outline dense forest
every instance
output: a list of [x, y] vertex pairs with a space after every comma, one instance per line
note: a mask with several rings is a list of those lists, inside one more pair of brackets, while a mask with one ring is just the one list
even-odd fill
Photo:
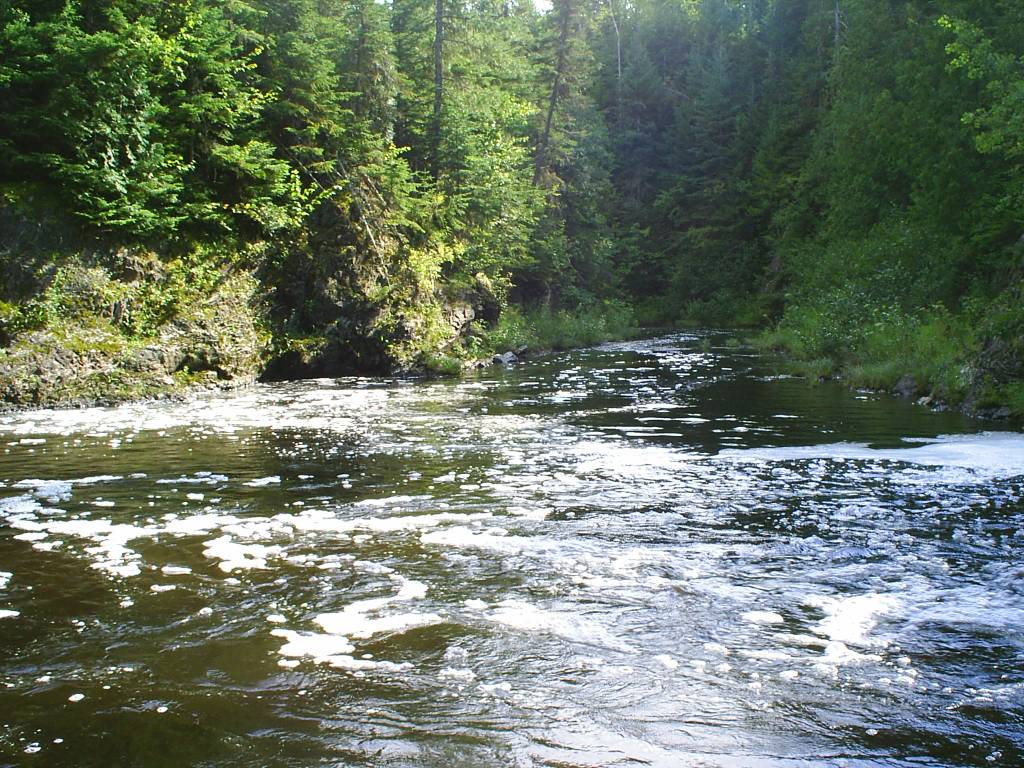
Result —
[[0, 396], [23, 403], [151, 394], [198, 381], [420, 367], [452, 370], [464, 359], [523, 344], [599, 338], [627, 327], [704, 323], [763, 327], [759, 343], [784, 352], [814, 376], [841, 372], [848, 380], [981, 407], [1005, 403], [1024, 411], [1024, 5], [1015, 0], [555, 0], [549, 9], [525, 0], [34, 0], [0, 5]]

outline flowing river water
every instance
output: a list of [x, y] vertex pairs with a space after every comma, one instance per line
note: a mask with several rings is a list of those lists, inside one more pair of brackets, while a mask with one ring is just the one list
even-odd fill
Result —
[[763, 768], [802, 766], [1022, 766], [1024, 751], [1024, 435], [883, 396], [770, 376], [759, 358], [719, 333], [698, 332], [556, 355], [454, 381], [340, 379], [266, 385], [189, 401], [0, 416], [0, 766], [357, 766], [426, 768], [636, 766]]

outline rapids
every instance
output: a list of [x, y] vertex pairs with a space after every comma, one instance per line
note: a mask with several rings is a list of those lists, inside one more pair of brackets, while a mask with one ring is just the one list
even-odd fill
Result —
[[711, 331], [617, 344], [547, 357], [457, 380], [411, 381], [354, 378], [275, 384], [183, 402], [0, 415], [0, 766], [365, 766], [382, 767], [685, 766], [726, 768], [1020, 766], [1024, 756], [1024, 435], [884, 396], [769, 375], [758, 356]]

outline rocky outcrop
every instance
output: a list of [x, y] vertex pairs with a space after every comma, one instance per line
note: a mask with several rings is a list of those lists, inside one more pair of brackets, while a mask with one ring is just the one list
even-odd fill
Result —
[[970, 383], [962, 404], [962, 410], [975, 417], [998, 420], [1007, 420], [1015, 414], [1001, 395], [1005, 394], [1006, 388], [1024, 379], [1024, 337], [992, 337], [984, 344], [980, 353], [971, 366], [964, 371]]
[[193, 306], [161, 328], [153, 339], [137, 340], [125, 337], [109, 317], [80, 317], [59, 328], [52, 327], [23, 334], [0, 353], [0, 401], [15, 405], [67, 405], [117, 401], [178, 393], [197, 385], [233, 387], [253, 381], [260, 371], [264, 343], [259, 332], [254, 302], [255, 282], [245, 273], [226, 278], [212, 295]]
[[[336, 318], [323, 328], [305, 335], [281, 339], [278, 348], [267, 363], [260, 380], [267, 381], [340, 376], [361, 373], [421, 372], [432, 368], [423, 359], [445, 354], [475, 333], [478, 326], [493, 327], [500, 317], [500, 304], [487, 278], [479, 275], [471, 287], [445, 293], [429, 294], [406, 306], [379, 304], [353, 297], [335, 299], [328, 316]], [[453, 359], [456, 367], [463, 352], [459, 351]]]
[[910, 375], [905, 375], [898, 380], [892, 389], [892, 393], [898, 396], [906, 398], [912, 398], [917, 397], [920, 393], [920, 387], [914, 376]]
[[256, 284], [249, 275], [241, 274], [226, 280], [211, 297], [200, 305], [190, 309], [161, 330], [158, 344], [145, 346], [134, 354], [135, 364], [159, 364], [164, 370], [214, 373], [219, 380], [230, 382], [251, 382], [260, 373], [265, 344], [258, 331], [255, 304]]
[[491, 283], [483, 274], [478, 274], [471, 287], [460, 290], [442, 300], [445, 319], [453, 338], [464, 337], [472, 333], [472, 323], [477, 323], [487, 328], [492, 328], [497, 325], [501, 314], [501, 306]]
[[393, 319], [387, 312], [367, 306], [351, 309], [349, 314], [338, 319], [317, 333], [302, 337], [282, 338], [279, 349], [270, 357], [260, 378], [265, 381], [344, 376], [356, 373], [386, 373], [405, 367], [407, 363], [402, 354], [406, 344], [416, 335], [415, 318], [399, 316]]

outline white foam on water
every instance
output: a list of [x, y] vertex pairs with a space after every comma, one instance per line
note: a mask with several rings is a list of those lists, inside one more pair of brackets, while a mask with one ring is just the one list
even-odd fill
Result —
[[597, 623], [564, 610], [545, 610], [533, 604], [518, 600], [509, 599], [500, 602], [483, 617], [489, 621], [510, 628], [531, 632], [549, 633], [573, 642], [629, 652], [634, 650], [631, 646], [616, 637], [604, 627]]
[[0, 589], [5, 589], [10, 582], [13, 576], [12, 572], [0, 571]]
[[52, 480], [26, 479], [13, 484], [15, 488], [31, 489], [31, 494], [37, 498], [52, 504], [63, 502], [70, 500], [72, 493], [72, 481], [64, 480]]
[[14, 618], [20, 615], [19, 611], [4, 609], [0, 609], [0, 619]]
[[252, 540], [265, 539], [276, 535], [289, 536], [293, 531], [286, 525], [282, 524], [277, 517], [270, 518], [264, 517], [253, 517], [239, 519], [233, 522], [222, 522], [220, 528], [223, 533], [243, 539]]
[[725, 656], [730, 654], [731, 652], [727, 647], [720, 643], [714, 642], [707, 642], [702, 645], [705, 651]]
[[327, 633], [360, 639], [366, 639], [378, 634], [391, 634], [400, 633], [415, 627], [439, 623], [444, 620], [437, 613], [406, 613], [394, 614], [377, 618], [369, 618], [360, 611], [347, 609], [341, 612], [321, 614], [314, 618], [314, 622], [321, 626]]
[[227, 476], [210, 472], [203, 471], [190, 476], [181, 476], [177, 478], [161, 478], [156, 481], [157, 484], [171, 485], [186, 484], [215, 485], [226, 482], [230, 479]]
[[[616, 556], [610, 563], [610, 567], [615, 573], [634, 576], [638, 575], [641, 569], [648, 566], [666, 564], [671, 559], [664, 551], [648, 547], [633, 547]], [[595, 558], [595, 563], [606, 563], [606, 557]]]
[[656, 479], [664, 474], [665, 470], [677, 470], [682, 464], [705, 458], [703, 455], [685, 453], [677, 449], [647, 444], [643, 445], [624, 443], [610, 443], [606, 441], [580, 441], [565, 451], [566, 455], [575, 457], [578, 461], [575, 471], [583, 478], [596, 473], [612, 477], [625, 476], [635, 480]]
[[369, 659], [365, 658], [357, 659], [350, 654], [356, 649], [343, 635], [331, 634], [301, 633], [283, 629], [275, 629], [270, 633], [287, 641], [277, 652], [285, 658], [278, 663], [285, 667], [294, 667], [300, 658], [309, 658], [316, 663], [354, 672], [373, 671], [400, 672], [413, 668], [411, 664]]
[[114, 523], [108, 518], [97, 519], [57, 520], [36, 521], [24, 519], [8, 520], [12, 527], [38, 531], [42, 530], [52, 535], [66, 535], [94, 543], [83, 550], [94, 559], [90, 567], [117, 576], [134, 576], [141, 572], [139, 565], [141, 556], [126, 545], [133, 540], [152, 537], [158, 532], [152, 527], [139, 527], [127, 524]]
[[892, 613], [900, 607], [902, 602], [896, 595], [868, 593], [849, 597], [811, 596], [803, 601], [804, 605], [820, 608], [827, 615], [814, 628], [815, 632], [833, 641], [856, 646], [887, 645], [887, 641], [868, 637], [871, 630], [876, 626], [878, 617]]
[[437, 674], [440, 679], [454, 680], [467, 683], [476, 679], [477, 675], [472, 669], [445, 667]]
[[394, 572], [394, 569], [377, 562], [364, 560], [354, 560], [351, 567], [356, 571], [362, 573], [376, 575], [386, 575]]
[[25, 519], [33, 516], [38, 512], [42, 510], [42, 507], [36, 499], [31, 495], [20, 495], [22, 496], [8, 497], [0, 500], [0, 513], [9, 520], [18, 519]]
[[877, 449], [862, 443], [841, 443], [811, 446], [723, 450], [718, 455], [718, 459], [733, 461], [754, 461], [760, 463], [793, 460], [853, 460], [894, 462], [965, 471], [934, 474], [928, 480], [956, 482], [1024, 476], [1024, 435], [1014, 432], [986, 432], [981, 434], [941, 436], [931, 440], [906, 440], [914, 447]]
[[323, 661], [333, 667], [353, 671], [371, 671], [402, 672], [412, 669], [413, 665], [407, 662], [398, 663], [384, 660], [357, 659], [352, 656], [343, 654], [337, 654], [325, 658]]
[[743, 613], [742, 618], [746, 621], [754, 624], [769, 625], [780, 624], [784, 622], [783, 616], [775, 612], [760, 610], [754, 610]]
[[[286, 639], [286, 643], [278, 652], [285, 657], [310, 657], [316, 662], [351, 671], [379, 670], [396, 671], [407, 669], [411, 665], [365, 659], [355, 659], [350, 655], [355, 649], [351, 639], [367, 639], [376, 635], [401, 633], [409, 629], [444, 622], [443, 616], [432, 612], [417, 613], [409, 612], [380, 615], [383, 610], [396, 603], [418, 600], [426, 596], [428, 589], [426, 584], [397, 575], [392, 575], [391, 580], [399, 585], [397, 592], [390, 596], [357, 601], [345, 607], [342, 611], [319, 614], [312, 619], [325, 633], [303, 633], [282, 629], [274, 629], [271, 634]], [[271, 621], [277, 617], [267, 617]]]
[[14, 539], [19, 542], [40, 542], [46, 539], [49, 535], [45, 530], [31, 530], [25, 534], [18, 534], [14, 535]]
[[378, 634], [386, 633], [390, 634], [399, 633], [414, 627], [439, 623], [444, 620], [437, 613], [403, 613], [374, 617], [372, 615], [395, 603], [421, 599], [427, 595], [427, 584], [393, 575], [392, 579], [400, 585], [396, 594], [390, 597], [374, 598], [355, 602], [347, 606], [341, 612], [324, 613], [317, 616], [312, 620], [329, 633], [353, 638], [366, 639]]
[[527, 549], [539, 550], [556, 548], [554, 543], [535, 538], [508, 535], [504, 528], [492, 528], [482, 531], [472, 529], [465, 526], [454, 526], [440, 530], [423, 533], [419, 537], [423, 544], [442, 546], [446, 547], [478, 549], [507, 554], [515, 554]]
[[[74, 484], [92, 484], [123, 479], [119, 476], [106, 475], [76, 480], [22, 480], [22, 487], [33, 489], [30, 494], [0, 500], [0, 514], [12, 528], [22, 531], [14, 537], [32, 543], [35, 549], [47, 552], [61, 546], [61, 541], [46, 541], [51, 536], [66, 536], [86, 542], [83, 552], [92, 560], [90, 566], [111, 576], [125, 578], [141, 574], [141, 556], [127, 544], [140, 539], [152, 539], [164, 534], [177, 535], [196, 535], [211, 532], [223, 526], [239, 524], [239, 519], [233, 516], [211, 513], [182, 517], [167, 514], [160, 523], [141, 525], [113, 522], [108, 518], [86, 518], [68, 519], [64, 510], [41, 506], [37, 498], [50, 502], [67, 499]], [[239, 566], [250, 561], [249, 557], [239, 557]], [[175, 573], [173, 565], [165, 573]]]
[[321, 662], [326, 660], [335, 655], [351, 653], [355, 648], [346, 637], [340, 635], [316, 633], [306, 633], [283, 629], [273, 629], [271, 635], [282, 638], [287, 642], [278, 649], [279, 655], [292, 658], [311, 657], [314, 661]]
[[186, 575], [192, 573], [192, 569], [188, 567], [182, 566], [166, 565], [161, 568], [161, 572], [167, 575]]
[[370, 517], [342, 518], [327, 510], [314, 510], [306, 511], [298, 515], [278, 515], [273, 518], [275, 522], [301, 532], [346, 534], [355, 531], [369, 531], [375, 533], [392, 533], [421, 530], [427, 528], [435, 528], [452, 523], [468, 523], [485, 520], [493, 517], [492, 513], [467, 513], [463, 514], [446, 512], [418, 515], [403, 515], [384, 517]]
[[508, 514], [527, 519], [538, 521], [547, 519], [551, 515], [554, 510], [546, 507], [533, 507], [511, 506], [507, 508]]
[[260, 569], [268, 569], [267, 558], [280, 554], [283, 549], [279, 546], [273, 546], [253, 543], [249, 544], [243, 544], [235, 541], [228, 535], [224, 535], [218, 538], [204, 542], [204, 556], [219, 561], [218, 567], [227, 574], [237, 570]]
[[279, 484], [281, 483], [281, 476], [269, 476], [255, 479], [245, 482], [244, 485], [250, 487], [261, 487]]
[[185, 429], [216, 434], [232, 434], [241, 429], [316, 429], [328, 431], [347, 431], [366, 419], [367, 415], [384, 412], [391, 394], [385, 389], [356, 389], [331, 380], [317, 390], [301, 392], [285, 402], [280, 401], [272, 388], [256, 387], [245, 392], [201, 394], [185, 402], [163, 403], [131, 403], [118, 406], [74, 409], [42, 409], [0, 416], [0, 433], [31, 437], [42, 434], [70, 435], [85, 432], [97, 438], [116, 434]]
[[881, 657], [874, 654], [867, 654], [855, 651], [851, 649], [843, 642], [836, 640], [831, 640], [826, 644], [823, 656], [824, 662], [835, 666], [868, 661], [881, 661]]

